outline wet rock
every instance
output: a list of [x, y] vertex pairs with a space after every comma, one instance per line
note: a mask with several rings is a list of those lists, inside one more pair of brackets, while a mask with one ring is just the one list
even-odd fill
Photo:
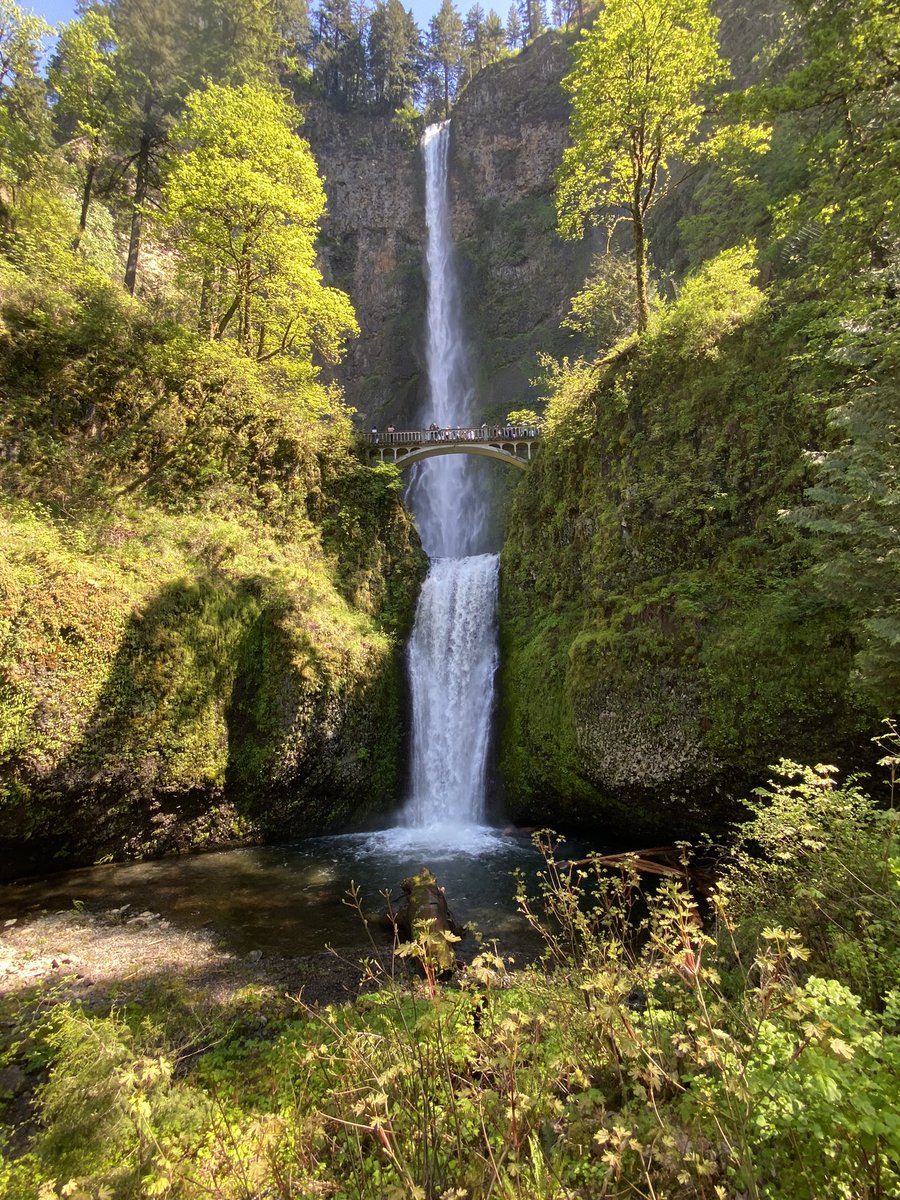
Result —
[[28, 1077], [22, 1069], [14, 1064], [0, 1069], [0, 1096], [17, 1096], [24, 1091], [28, 1083]]

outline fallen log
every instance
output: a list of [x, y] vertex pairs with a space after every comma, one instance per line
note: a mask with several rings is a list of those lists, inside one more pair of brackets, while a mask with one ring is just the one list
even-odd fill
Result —
[[456, 967], [454, 944], [464, 934], [449, 910], [444, 891], [428, 868], [423, 867], [417, 874], [401, 881], [401, 889], [404, 899], [400, 906], [390, 913], [400, 939], [405, 942], [417, 944], [421, 948], [424, 966], [431, 966], [439, 976], [451, 973]]
[[[569, 869], [591, 865], [599, 865], [614, 869], [629, 867], [643, 874], [682, 879], [691, 882], [704, 894], [710, 891], [714, 882], [714, 875], [709, 869], [692, 864], [685, 867], [680, 861], [682, 850], [677, 847], [653, 847], [634, 851], [603, 855], [594, 855], [578, 860], [564, 860]], [[672, 865], [676, 861], [679, 865]]]

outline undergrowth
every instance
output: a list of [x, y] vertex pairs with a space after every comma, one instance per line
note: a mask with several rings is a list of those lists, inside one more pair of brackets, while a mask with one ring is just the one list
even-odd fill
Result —
[[[711, 895], [698, 898], [688, 886], [690, 852], [684, 847], [685, 873], [645, 889], [633, 864], [615, 873], [591, 858], [575, 864], [559, 858], [553, 835], [537, 835], [545, 860], [536, 897], [520, 884], [518, 906], [545, 941], [543, 961], [519, 971], [495, 948], [482, 951], [451, 985], [437, 979], [428, 932], [369, 963], [377, 990], [348, 1005], [313, 1009], [295, 997], [260, 1017], [257, 997], [248, 995], [237, 1009], [201, 1018], [169, 996], [156, 1012], [130, 1004], [98, 1016], [70, 1003], [37, 1005], [6, 1024], [5, 1062], [24, 1062], [37, 1080], [32, 1131], [9, 1143], [0, 1176], [11, 1200], [131, 1197], [333, 1197], [337, 1200], [587, 1200], [595, 1197], [869, 1199], [895, 1196], [900, 1185], [900, 1120], [893, 1105], [900, 1058], [897, 915], [900, 850], [897, 811], [870, 798], [857, 780], [839, 784], [830, 768], [782, 763], [738, 834]], [[888, 726], [886, 763], [896, 765], [896, 729]]]

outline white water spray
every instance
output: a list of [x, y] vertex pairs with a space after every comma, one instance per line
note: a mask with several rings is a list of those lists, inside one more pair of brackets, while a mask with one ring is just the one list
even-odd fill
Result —
[[[424, 547], [433, 560], [420, 596], [408, 653], [413, 709], [412, 789], [403, 814], [406, 824], [429, 836], [458, 842], [460, 833], [484, 820], [487, 763], [495, 676], [498, 657], [496, 623], [498, 555], [473, 553], [483, 536], [487, 506], [467, 455], [432, 457], [416, 467], [409, 494]], [[448, 184], [449, 123], [427, 128], [422, 143], [426, 177], [427, 358], [429, 397], [420, 425], [457, 426], [471, 423], [473, 394], [461, 319], [457, 275], [451, 229]]]
[[496, 555], [435, 559], [423, 587], [408, 653], [413, 695], [413, 744], [412, 791], [406, 813], [413, 824], [480, 823], [484, 819], [485, 778], [497, 655], [495, 616], [497, 593], [498, 563]]
[[[455, 250], [452, 237], [448, 181], [450, 122], [427, 127], [422, 142], [426, 189], [426, 356], [429, 398], [419, 420], [423, 427], [434, 423], [443, 428], [471, 424], [474, 395], [462, 321]], [[426, 552], [432, 557], [462, 557], [482, 548], [486, 508], [469, 455], [447, 455], [427, 460], [413, 469], [408, 495]]]

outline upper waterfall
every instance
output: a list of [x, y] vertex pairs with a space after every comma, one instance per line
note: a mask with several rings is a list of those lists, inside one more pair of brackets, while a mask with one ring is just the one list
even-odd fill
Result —
[[[425, 271], [427, 287], [426, 327], [427, 399], [419, 420], [422, 427], [470, 424], [474, 395], [471, 366], [462, 319], [457, 264], [452, 234], [448, 171], [450, 139], [450, 121], [427, 127], [422, 142], [426, 190], [426, 242]], [[471, 463], [463, 456], [435, 459], [416, 468], [408, 492], [425, 550], [432, 557], [460, 557], [481, 550], [486, 519], [486, 503]]]

